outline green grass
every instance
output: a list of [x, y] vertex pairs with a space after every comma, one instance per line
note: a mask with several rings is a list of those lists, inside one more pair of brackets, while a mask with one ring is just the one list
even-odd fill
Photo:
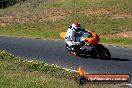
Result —
[[[28, 37], [32, 37], [54, 39], [60, 39], [60, 38], [59, 34], [62, 32], [67, 30], [68, 26], [72, 24], [75, 21], [79, 21], [79, 22], [84, 28], [95, 31], [101, 36], [110, 34], [123, 32], [128, 31], [132, 31], [132, 15], [128, 15], [125, 17], [126, 14], [132, 14], [132, 1], [130, 0], [39, 0], [41, 1], [33, 0], [26, 0], [25, 2], [21, 2], [11, 7], [4, 9], [0, 9], [0, 16], [3, 16], [7, 19], [3, 19], [8, 22], [8, 16], [14, 17], [13, 20], [9, 21], [10, 26], [0, 27], [0, 35], [13, 36]], [[82, 9], [89, 10], [93, 9], [93, 13], [88, 15], [85, 15], [81, 13]], [[125, 41], [121, 39], [117, 38], [116, 40], [110, 39], [113, 41], [117, 44], [117, 43], [120, 44]], [[51, 20], [52, 16], [62, 16], [62, 18], [61, 19]], [[17, 20], [22, 20], [22, 22], [23, 22], [25, 18], [31, 20], [28, 22], [22, 23], [17, 22]], [[102, 38], [102, 42], [109, 43], [114, 43], [114, 42], [110, 42], [103, 39]], [[120, 14], [121, 12], [124, 17], [122, 18], [121, 19], [119, 13]], [[105, 10], [103, 12], [99, 12], [101, 8]], [[43, 19], [41, 20], [43, 21], [39, 21], [41, 16], [45, 18]], [[18, 12], [20, 16], [20, 17], [21, 18], [17, 17]], [[114, 14], [116, 14], [117, 12], [117, 14], [113, 19]], [[47, 13], [50, 17], [45, 16]], [[122, 43], [125, 44], [130, 44], [128, 43]], [[87, 12], [83, 11], [85, 12], [83, 13], [89, 13]], [[120, 18], [116, 17], [117, 16], [119, 16], [119, 17]], [[122, 42], [118, 41], [122, 40]], [[106, 12], [108, 11], [109, 13]]]
[[103, 38], [102, 37], [101, 42], [106, 44], [119, 46], [123, 47], [127, 47], [132, 48], [132, 41], [131, 43], [132, 39], [130, 38]]
[[[28, 24], [13, 26], [9, 26], [0, 28], [0, 34], [3, 35], [17, 36], [26, 37], [36, 37], [47, 38], [52, 39], [59, 38], [59, 32], [58, 34], [59, 30], [56, 28], [58, 27], [54, 28], [51, 26], [51, 27], [46, 23], [34, 23], [32, 24]], [[55, 24], [54, 26], [56, 26]]]
[[[46, 74], [39, 72], [35, 71], [31, 72], [30, 71], [26, 71], [18, 70], [21, 68], [14, 70], [8, 69], [7, 67], [15, 64], [11, 64], [11, 62], [5, 61], [0, 61], [0, 70], [1, 68], [0, 73], [1, 73], [0, 76], [0, 88], [77, 88], [78, 86], [79, 85], [75, 82], [76, 81], [72, 79], [60, 78], [55, 77], [48, 74]], [[106, 87], [106, 84], [98, 84], [94, 85], [92, 84], [88, 84], [90, 85], [85, 85], [78, 87], [81, 88], [91, 88], [89, 87], [96, 88], [104, 88]], [[110, 85], [108, 85], [107, 84], [108, 88], [110, 88]], [[8, 64], [7, 66], [4, 64]]]
[[0, 51], [0, 88], [77, 88], [79, 86], [79, 88], [110, 88], [114, 85], [102, 84], [89, 84], [80, 86], [77, 83], [75, 79], [76, 78], [78, 74], [71, 72], [67, 70], [62, 69], [60, 66], [56, 65], [50, 65], [43, 62], [37, 61], [29, 61], [22, 59], [24, 58], [16, 57], [13, 55], [4, 51]]
[[[42, 73], [42, 72], [35, 71], [29, 72], [31, 71], [24, 71], [20, 70], [23, 69], [21, 65], [21, 67], [19, 66], [16, 70], [16, 66], [14, 65], [17, 65], [9, 61], [0, 61], [0, 88], [73, 88], [77, 87], [77, 83], [74, 82], [74, 80], [71, 80], [71, 81], [67, 79], [63, 78], [59, 78], [46, 74]], [[67, 85], [68, 81], [69, 81], [74, 84], [76, 85], [73, 85], [69, 83], [69, 85]], [[10, 69], [12, 68], [15, 70]], [[7, 64], [9, 65], [6, 65]]]
[[103, 43], [107, 43], [105, 42], [110, 43], [118, 43], [126, 45], [125, 44], [127, 45], [128, 44], [132, 45], [132, 42], [129, 41], [132, 41], [132, 39], [128, 38], [102, 38], [101, 42], [102, 40]]
[[77, 8], [81, 7], [94, 8], [111, 8], [121, 10], [132, 11], [132, 7], [131, 4], [132, 4], [131, 0], [124, 0], [126, 1], [122, 0], [49, 0], [48, 5], [47, 3], [46, 7], [53, 8]]
[[[92, 31], [96, 31], [100, 36], [115, 33], [119, 33], [125, 31], [131, 31], [132, 27], [132, 19], [114, 19], [104, 18], [100, 19], [99, 17], [92, 17], [80, 16], [79, 18], [75, 18], [71, 17], [70, 19], [72, 20], [66, 19], [56, 22], [52, 22], [46, 21], [42, 23], [41, 22], [37, 22], [33, 23], [20, 25], [10, 26], [0, 28], [0, 35], [16, 36], [23, 37], [32, 37], [39, 38], [56, 39], [60, 39], [60, 34], [62, 31], [66, 31], [69, 24], [70, 23], [71, 23], [75, 20], [79, 20], [80, 23], [82, 23], [82, 26], [88, 28]], [[128, 45], [132, 45], [132, 43], [130, 42], [132, 39], [130, 38], [107, 38], [103, 37], [100, 42], [111, 44], [118, 44], [123, 46]], [[65, 24], [63, 23], [66, 22]]]
[[78, 17], [76, 17], [76, 14], [75, 16], [71, 16], [70, 18], [62, 20], [55, 22], [43, 21], [45, 22], [36, 22], [28, 24], [17, 25], [4, 27], [0, 27], [0, 34], [7, 35], [13, 35], [22, 36], [37, 37], [54, 38], [59, 38], [59, 33], [63, 32], [61, 31], [66, 31], [68, 27], [68, 25], [70, 25], [76, 20], [78, 20], [82, 26], [83, 27], [88, 28], [88, 30], [95, 31], [99, 34], [102, 35], [108, 34], [121, 32], [126, 31], [131, 31], [132, 27], [132, 19], [111, 19], [104, 17], [105, 18], [101, 17], [102, 18], [98, 17], [89, 17], [81, 15]]

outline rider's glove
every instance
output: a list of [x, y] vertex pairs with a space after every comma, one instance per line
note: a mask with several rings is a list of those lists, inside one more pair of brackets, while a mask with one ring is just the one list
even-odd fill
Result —
[[82, 32], [81, 31], [77, 34], [80, 36], [82, 36]]

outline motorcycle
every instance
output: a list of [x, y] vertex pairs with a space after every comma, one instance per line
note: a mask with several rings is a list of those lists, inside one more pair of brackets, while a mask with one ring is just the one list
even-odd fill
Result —
[[[80, 40], [84, 40], [83, 43], [83, 47], [82, 45], [80, 49], [80, 45], [75, 45], [74, 47], [75, 51], [74, 49], [74, 55], [81, 56], [91, 56], [92, 58], [96, 58], [107, 59], [111, 58], [111, 54], [108, 49], [101, 44], [99, 43], [100, 39], [97, 33], [93, 31], [89, 32], [82, 33], [82, 34], [79, 38]], [[66, 44], [66, 48], [72, 55], [73, 53], [67, 43]], [[65, 38], [66, 32], [62, 32], [60, 35], [64, 40]]]

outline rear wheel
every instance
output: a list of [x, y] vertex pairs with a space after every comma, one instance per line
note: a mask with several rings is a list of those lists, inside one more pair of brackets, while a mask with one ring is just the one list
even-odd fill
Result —
[[108, 49], [106, 48], [105, 48], [98, 53], [99, 57], [103, 59], [107, 59], [111, 58], [111, 55]]
[[97, 50], [94, 48], [92, 48], [91, 57], [95, 59], [96, 57], [97, 59]]
[[107, 59], [111, 58], [111, 54], [108, 49], [103, 46], [102, 44], [99, 44], [95, 46], [96, 51], [97, 55], [97, 57], [101, 58], [102, 59]]

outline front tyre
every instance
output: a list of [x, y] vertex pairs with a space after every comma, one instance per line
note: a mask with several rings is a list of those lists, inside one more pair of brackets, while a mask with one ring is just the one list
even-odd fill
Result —
[[67, 43], [66, 46], [66, 50], [67, 48], [68, 52], [76, 56], [80, 56], [79, 47], [74, 45], [75, 46], [70, 47]]

